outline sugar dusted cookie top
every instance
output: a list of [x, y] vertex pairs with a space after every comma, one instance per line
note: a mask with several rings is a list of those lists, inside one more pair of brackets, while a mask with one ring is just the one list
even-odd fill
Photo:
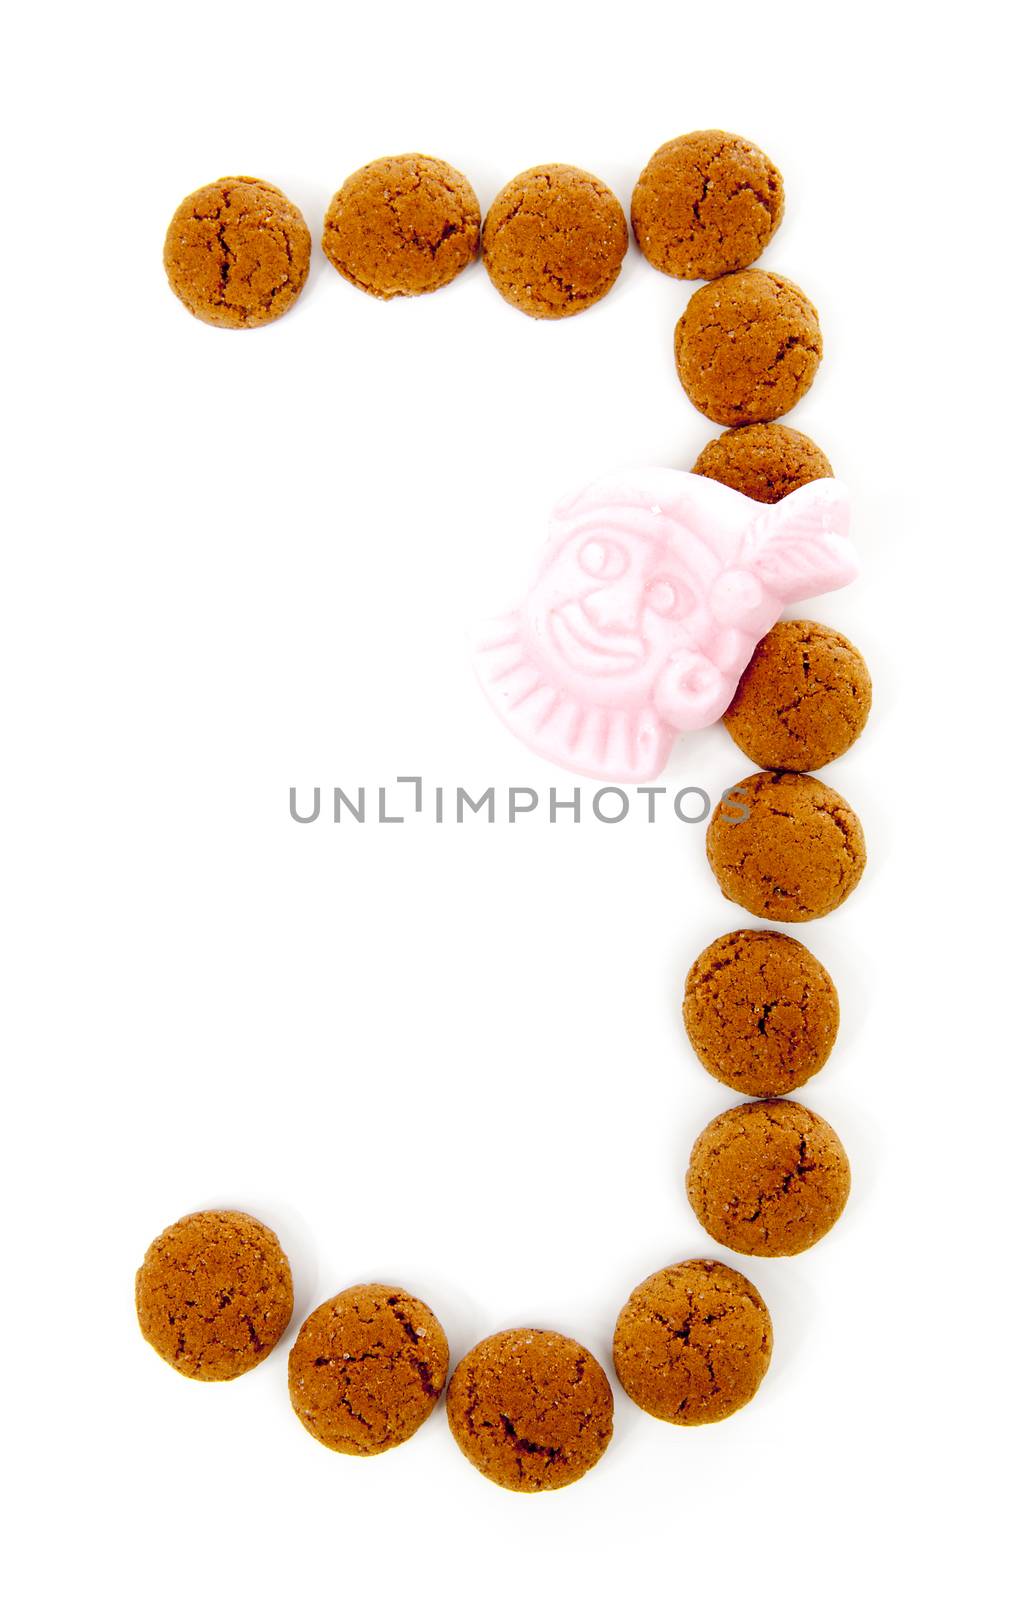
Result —
[[446, 1383], [449, 1360], [448, 1343], [440, 1322], [423, 1302], [402, 1289], [381, 1284], [363, 1284], [341, 1292], [312, 1311], [300, 1329], [289, 1359], [290, 1400], [300, 1421], [319, 1442], [340, 1453], [361, 1456], [376, 1455], [408, 1440], [429, 1416]]
[[173, 292], [194, 316], [211, 325], [226, 328], [253, 328], [272, 322], [284, 314], [296, 300], [309, 274], [311, 238], [302, 214], [277, 187], [252, 177], [223, 178], [188, 195], [177, 208], [167, 231], [164, 249], [164, 267]]
[[816, 309], [798, 286], [780, 275], [752, 269], [717, 279], [695, 291], [678, 323], [675, 334], [675, 358], [681, 383], [694, 405], [710, 420], [727, 426], [775, 420], [795, 406], [812, 384], [822, 357], [822, 338]]
[[292, 1278], [288, 1261], [273, 1230], [247, 1214], [236, 1211], [207, 1211], [188, 1215], [165, 1230], [151, 1245], [136, 1276], [135, 1294], [138, 1319], [142, 1333], [159, 1355], [185, 1377], [212, 1381], [233, 1379], [257, 1365], [267, 1356], [289, 1324], [293, 1306]]
[[707, 830], [706, 845], [709, 864], [725, 897], [758, 917], [793, 923], [823, 917], [840, 906], [858, 884], [866, 864], [866, 846], [859, 818], [841, 795], [814, 777], [788, 772], [762, 771], [741, 780], [715, 808]]
[[604, 1372], [592, 1354], [570, 1337], [546, 1330], [520, 1328], [497, 1333], [478, 1344], [459, 1362], [448, 1388], [447, 1409], [452, 1434], [466, 1458], [490, 1480], [513, 1491], [530, 1492], [561, 1488], [579, 1479], [600, 1459], [612, 1435], [613, 1393]]
[[749, 266], [758, 258], [780, 225], [784, 204], [783, 180], [777, 168], [759, 148], [739, 136], [718, 130], [704, 130], [674, 138], [655, 152], [639, 177], [632, 199], [631, 220], [638, 246], [652, 266], [676, 278], [711, 278]]
[[741, 1094], [758, 1096], [781, 1095], [798, 1088], [823, 1067], [834, 1045], [839, 1025], [839, 1004], [835, 985], [824, 967], [799, 941], [771, 929], [733, 931], [712, 942], [695, 960], [686, 979], [683, 1009], [685, 1028], [702, 1065], [719, 1081]]
[[573, 166], [554, 164], [531, 168], [511, 180], [497, 195], [485, 219], [483, 235], [484, 262], [494, 286], [506, 301], [533, 318], [556, 319], [574, 315], [599, 301], [614, 285], [628, 246], [628, 230], [622, 208], [614, 193], [598, 178]]
[[793, 1100], [767, 1099], [736, 1106], [713, 1119], [698, 1136], [691, 1153], [686, 1183], [690, 1203], [704, 1229], [724, 1247], [746, 1254], [768, 1257], [791, 1256], [811, 1247], [827, 1233], [843, 1212], [850, 1190], [850, 1169], [845, 1149], [830, 1123]]
[[785, 425], [774, 422], [748, 424], [727, 430], [707, 444], [700, 453], [692, 469], [694, 473], [716, 480], [758, 501], [769, 504], [777, 503], [795, 490], [817, 479], [835, 476], [830, 461], [821, 449], [806, 435]]
[[437, 290], [453, 280], [477, 256], [480, 236], [479, 202], [467, 178], [454, 167], [434, 157], [413, 153], [378, 159], [353, 173], [333, 196], [326, 211], [322, 244], [324, 252], [341, 276], [370, 295], [383, 299], [419, 295]]
[[637, 1286], [619, 1314], [612, 1344], [617, 1376], [632, 1401], [654, 1417], [679, 1425], [694, 1425], [724, 1420], [752, 1399], [768, 1369], [773, 1348], [773, 1329], [768, 1309], [755, 1287], [740, 1273], [719, 1261], [690, 1259], [662, 1269]]
[[861, 654], [845, 636], [824, 625], [806, 620], [779, 621], [759, 642], [722, 720], [737, 744], [752, 761], [764, 767], [803, 772], [815, 771], [844, 754], [863, 732], [871, 708], [872, 686], [869, 671]]

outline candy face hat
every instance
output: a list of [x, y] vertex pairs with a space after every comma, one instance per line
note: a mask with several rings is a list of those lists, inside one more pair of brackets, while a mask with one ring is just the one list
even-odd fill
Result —
[[600, 480], [557, 507], [542, 564], [522, 605], [482, 631], [474, 662], [485, 694], [500, 717], [529, 748], [571, 771], [615, 781], [646, 781], [662, 771], [677, 733], [704, 727], [720, 719], [758, 642], [779, 617], [784, 606], [846, 585], [858, 570], [849, 536], [849, 493], [832, 478], [807, 484], [771, 507], [713, 480], [671, 468], [630, 469]]

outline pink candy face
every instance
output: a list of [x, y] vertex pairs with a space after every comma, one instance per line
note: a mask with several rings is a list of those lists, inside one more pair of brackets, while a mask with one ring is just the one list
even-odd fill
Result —
[[838, 587], [855, 576], [855, 558], [848, 540], [848, 494], [831, 479], [807, 485], [770, 507], [716, 482], [671, 468], [630, 468], [593, 484], [557, 508], [544, 561], [524, 600], [482, 632], [475, 659], [481, 683], [498, 716], [533, 749], [571, 770], [608, 779], [645, 779], [660, 772], [677, 734], [708, 726], [723, 714], [756, 644], [786, 604]]
[[588, 522], [559, 544], [528, 597], [528, 618], [537, 649], [552, 660], [558, 676], [586, 690], [600, 679], [608, 680], [620, 699], [649, 685], [684, 636], [685, 622], [698, 626], [706, 610], [696, 582], [663, 536], [650, 537], [609, 517], [602, 523]]

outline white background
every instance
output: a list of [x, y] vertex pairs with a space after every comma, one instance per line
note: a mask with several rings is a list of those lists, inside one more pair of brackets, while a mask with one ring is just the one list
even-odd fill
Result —
[[[1016, 1478], [1027, 1440], [1013, 1408], [1027, 1356], [1025, 963], [1027, 148], [1006, 6], [636, 6], [587, 8], [206, 6], [27, 7], [6, 38], [3, 364], [9, 416], [2, 588], [6, 1277], [4, 1455], [14, 1470], [5, 1558], [14, 1595], [479, 1594], [668, 1592], [736, 1596], [1017, 1587]], [[689, 466], [712, 431], [678, 388], [670, 342], [690, 287], [655, 274], [634, 252], [604, 304], [562, 324], [533, 323], [502, 303], [477, 265], [441, 294], [384, 306], [340, 281], [317, 250], [322, 209], [346, 174], [377, 155], [421, 148], [466, 170], [484, 204], [520, 168], [555, 159], [596, 171], [623, 199], [659, 142], [706, 125], [741, 131], [768, 150], [786, 175], [787, 219], [762, 263], [799, 280], [821, 310], [826, 362], [793, 422], [817, 439], [854, 491], [862, 581], [804, 610], [849, 632], [871, 662], [876, 708], [863, 740], [828, 773], [864, 819], [871, 866], [846, 908], [801, 932], [838, 981], [845, 1022], [832, 1062], [801, 1096], [839, 1129], [854, 1163], [854, 1197], [833, 1235], [796, 1261], [736, 1261], [762, 1289], [776, 1324], [774, 1365], [754, 1405], [721, 1426], [681, 1431], [650, 1420], [617, 1392], [615, 1442], [586, 1480], [559, 1495], [507, 1496], [467, 1466], [438, 1412], [408, 1446], [368, 1462], [322, 1451], [294, 1420], [286, 1392], [287, 1347], [306, 1310], [355, 1280], [401, 1281], [438, 1311], [456, 1356], [498, 1326], [540, 1322], [581, 1338], [607, 1362], [612, 1322], [630, 1287], [666, 1262], [712, 1250], [686, 1203], [681, 1180], [694, 1134], [733, 1099], [693, 1060], [678, 1017], [683, 974], [706, 941], [743, 921], [707, 874], [701, 828], [636, 819], [622, 826], [292, 824], [287, 790], [386, 783], [405, 772], [450, 786], [572, 783], [512, 741], [482, 702], [468, 666], [466, 630], [514, 598], [538, 551], [555, 495], [623, 462]], [[258, 1371], [222, 1387], [183, 1382], [138, 1337], [132, 1277], [149, 1239], [180, 1213], [218, 1203], [250, 1209], [277, 1228], [296, 1268], [297, 1319]], [[303, 208], [316, 240], [310, 282], [294, 311], [268, 330], [232, 335], [193, 322], [165, 287], [160, 255], [167, 218], [187, 190], [238, 171], [275, 181]], [[720, 728], [680, 746], [670, 776], [717, 792], [749, 768]]]

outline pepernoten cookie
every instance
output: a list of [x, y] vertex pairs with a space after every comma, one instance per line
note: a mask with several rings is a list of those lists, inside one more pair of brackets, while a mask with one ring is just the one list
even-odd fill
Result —
[[774, 1333], [768, 1309], [758, 1291], [742, 1274], [717, 1260], [691, 1260], [674, 1264], [651, 1275], [633, 1291], [618, 1317], [612, 1351], [618, 1378], [631, 1399], [652, 1416], [679, 1425], [693, 1425], [721, 1421], [751, 1401], [770, 1365]]
[[843, 755], [861, 734], [869, 715], [872, 699], [871, 677], [862, 655], [844, 635], [812, 620], [779, 621], [759, 642], [722, 720], [736, 743], [758, 766], [801, 772], [819, 768]]
[[736, 1106], [716, 1117], [702, 1130], [692, 1150], [686, 1180], [689, 1201], [703, 1227], [721, 1245], [742, 1253], [766, 1257], [791, 1256], [809, 1248], [826, 1234], [842, 1213], [851, 1187], [848, 1157], [835, 1131], [825, 1120], [793, 1100], [767, 1099]]
[[480, 211], [476, 196], [466, 176], [444, 161], [416, 153], [378, 159], [350, 175], [329, 202], [324, 221], [323, 251], [336, 270], [352, 284], [379, 299], [418, 295], [437, 290], [454, 279], [477, 256], [480, 236]]
[[511, 180], [496, 197], [489, 210], [483, 228], [483, 260], [493, 285], [506, 301], [529, 316], [542, 319], [558, 319], [579, 313], [605, 296], [617, 279], [628, 245], [628, 227], [619, 200], [603, 182], [591, 174], [568, 165], [554, 164], [531, 168]]
[[250, 1215], [229, 1209], [193, 1213], [174, 1223], [152, 1242], [136, 1275], [135, 1298], [140, 1331], [160, 1356], [185, 1377], [210, 1381], [230, 1380], [252, 1369], [267, 1356], [288, 1326], [294, 1305], [290, 1266], [274, 1232]]
[[449, 1384], [447, 1399], [448, 1420], [456, 1443], [470, 1462], [494, 1483], [514, 1491], [532, 1492], [562, 1488], [581, 1478], [602, 1457], [612, 1435], [613, 1400], [610, 1385], [599, 1363], [581, 1344], [557, 1332], [521, 1327], [494, 1334], [475, 1346], [458, 1364]]
[[675, 334], [675, 356], [680, 382], [695, 406], [710, 420], [727, 426], [775, 420], [796, 405], [811, 386], [822, 356], [822, 338], [816, 309], [798, 286], [781, 275], [752, 269], [719, 278], [695, 291], [678, 323]]
[[164, 248], [164, 266], [171, 289], [193, 315], [210, 325], [233, 329], [258, 327], [280, 318], [296, 300], [309, 274], [311, 238], [302, 214], [277, 187], [253, 177], [231, 177], [218, 180], [188, 195], [179, 205], [168, 228]]
[[706, 845], [709, 864], [725, 897], [758, 917], [783, 922], [808, 921], [828, 914], [842, 904], [860, 881], [866, 862], [865, 840], [859, 819], [842, 796], [819, 780], [803, 774], [764, 771], [752, 774], [734, 786], [715, 808], [707, 830]]
[[345, 1290], [319, 1306], [303, 1323], [289, 1357], [289, 1392], [294, 1411], [307, 1430], [326, 1447], [347, 1455], [366, 1456], [378, 1454], [409, 1439], [431, 1413], [446, 1383], [449, 1360], [448, 1342], [439, 1321], [422, 1301], [399, 1288], [378, 1284], [361, 1284]]
[[750, 423], [727, 430], [708, 443], [699, 454], [692, 469], [694, 473], [716, 480], [763, 503], [773, 504], [811, 481], [834, 476], [831, 464], [824, 452], [806, 435], [781, 423]]
[[711, 278], [747, 267], [758, 258], [781, 223], [784, 203], [783, 179], [771, 160], [757, 147], [742, 137], [719, 130], [702, 130], [675, 138], [656, 150], [639, 177], [632, 196], [631, 221], [637, 244], [652, 267], [678, 278]]
[[720, 937], [704, 949], [690, 968], [685, 985], [683, 1016], [689, 1038], [704, 1068], [728, 1087], [744, 1095], [766, 1096], [788, 1094], [815, 1075], [827, 1061], [839, 1030], [839, 1003], [834, 983], [821, 963], [798, 940], [771, 930], [739, 930]]

